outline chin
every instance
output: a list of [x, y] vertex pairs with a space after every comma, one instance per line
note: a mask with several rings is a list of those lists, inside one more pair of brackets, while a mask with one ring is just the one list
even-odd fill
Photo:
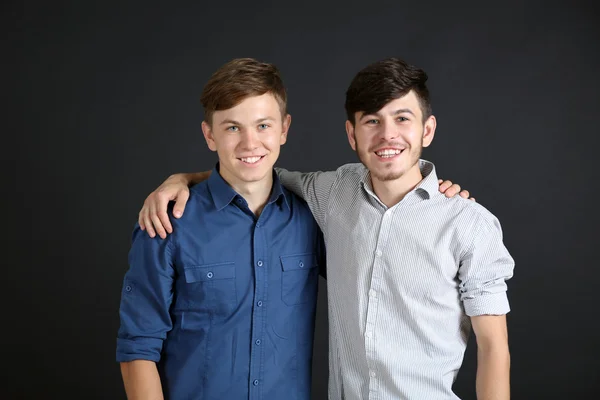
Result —
[[406, 171], [401, 168], [394, 167], [390, 168], [382, 168], [381, 166], [378, 168], [372, 168], [366, 167], [370, 170], [371, 176], [375, 178], [380, 181], [389, 181], [398, 179], [402, 177]]
[[382, 182], [389, 181], [397, 180], [403, 176], [403, 173], [390, 171], [391, 172], [381, 173], [371, 173], [373, 177]]
[[247, 182], [257, 182], [267, 178], [268, 174], [272, 171], [256, 171], [252, 173], [241, 174], [240, 178], [244, 181]]

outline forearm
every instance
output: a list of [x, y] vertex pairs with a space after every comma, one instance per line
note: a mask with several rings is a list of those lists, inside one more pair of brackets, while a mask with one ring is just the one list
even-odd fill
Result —
[[187, 181], [189, 187], [190, 186], [196, 184], [197, 184], [206, 180], [210, 177], [211, 171], [202, 171], [204, 172], [187, 173], [181, 174], [186, 181]]
[[478, 347], [478, 364], [476, 381], [477, 400], [508, 400], [510, 397], [510, 357], [508, 345], [498, 345], [485, 348]]
[[123, 362], [120, 364], [126, 393], [128, 400], [164, 400], [160, 378], [155, 362], [146, 360], [135, 360], [128, 362]]

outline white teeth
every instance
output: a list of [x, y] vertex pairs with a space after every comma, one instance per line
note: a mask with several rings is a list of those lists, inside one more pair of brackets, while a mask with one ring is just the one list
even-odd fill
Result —
[[386, 149], [376, 152], [377, 155], [384, 158], [388, 158], [392, 157], [401, 153], [401, 150], [395, 149]]
[[261, 157], [259, 156], [254, 156], [256, 157], [251, 157], [241, 158], [241, 159], [243, 162], [252, 164], [255, 163], [261, 159]]

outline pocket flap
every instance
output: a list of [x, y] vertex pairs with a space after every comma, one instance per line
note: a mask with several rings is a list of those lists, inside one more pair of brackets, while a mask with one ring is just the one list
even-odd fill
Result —
[[317, 267], [318, 265], [317, 258], [315, 253], [304, 253], [306, 254], [292, 255], [282, 256], [280, 257], [282, 265], [283, 271], [301, 270], [305, 270]]
[[216, 263], [203, 265], [184, 267], [185, 277], [186, 282], [189, 283], [207, 281], [222, 279], [228, 279], [235, 278], [235, 262], [226, 262], [224, 263]]

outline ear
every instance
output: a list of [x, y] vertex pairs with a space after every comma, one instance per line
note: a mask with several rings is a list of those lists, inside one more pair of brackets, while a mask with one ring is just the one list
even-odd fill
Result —
[[282, 125], [282, 132], [280, 138], [280, 145], [281, 145], [285, 144], [287, 140], [287, 136], [291, 123], [291, 116], [292, 115], [288, 114], [283, 118]]
[[217, 151], [217, 147], [214, 138], [213, 134], [212, 129], [209, 124], [205, 121], [204, 122], [203, 120], [201, 125], [203, 134], [208, 146], [211, 151]]
[[422, 146], [424, 147], [428, 147], [431, 143], [432, 142], [434, 137], [437, 124], [435, 116], [431, 115], [426, 121], [424, 125], [423, 136], [423, 142]]
[[351, 147], [355, 152], [356, 150], [355, 128], [351, 121], [347, 120], [345, 124], [345, 126], [349, 143]]

